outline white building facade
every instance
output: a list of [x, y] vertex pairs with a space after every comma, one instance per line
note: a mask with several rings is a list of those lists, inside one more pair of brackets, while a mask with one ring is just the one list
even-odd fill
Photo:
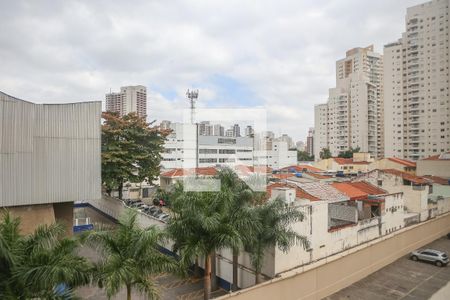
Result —
[[412, 160], [416, 160], [448, 151], [450, 150], [450, 107], [449, 84], [449, 0], [434, 0], [407, 9], [406, 20], [406, 31], [398, 42], [389, 44], [384, 47], [385, 63], [384, 67], [385, 128], [386, 132], [385, 136], [386, 156], [405, 158]]
[[146, 87], [141, 85], [136, 86], [129, 86], [121, 87], [120, 92], [116, 93], [110, 93], [106, 94], [106, 110], [112, 112], [117, 112], [121, 116], [126, 115], [132, 112], [136, 112], [139, 116], [145, 118], [147, 115], [147, 96]]
[[211, 135], [199, 135], [197, 140], [197, 125], [193, 124], [173, 123], [170, 125], [172, 132], [167, 138], [162, 155], [161, 166], [165, 169], [204, 167], [220, 165], [242, 165], [253, 166], [253, 138], [247, 137], [231, 137]]
[[362, 152], [368, 152], [377, 157], [383, 157], [384, 153], [383, 122], [383, 71], [383, 60], [381, 55], [374, 52], [372, 45], [365, 48], [355, 48], [347, 51], [345, 58], [336, 62], [336, 87], [329, 90], [328, 103], [315, 106], [315, 137], [314, 153], [317, 159], [322, 148], [329, 148], [333, 156], [337, 156], [342, 151], [359, 147]]

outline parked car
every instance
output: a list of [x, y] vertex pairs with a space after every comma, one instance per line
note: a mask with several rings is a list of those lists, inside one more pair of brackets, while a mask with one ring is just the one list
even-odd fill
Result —
[[159, 218], [161, 214], [163, 214], [162, 210], [159, 210], [155, 211], [152, 215], [153, 217], [158, 218]]
[[410, 258], [415, 261], [421, 260], [423, 261], [427, 261], [433, 263], [437, 266], [441, 267], [447, 265], [449, 261], [448, 255], [444, 252], [432, 249], [422, 249], [414, 251], [410, 254]]
[[145, 204], [144, 204], [138, 208], [141, 212], [145, 212], [145, 210], [149, 208], [149, 206]]
[[166, 214], [161, 218], [160, 219], [160, 220], [166, 223], [169, 221], [170, 217], [170, 216]]

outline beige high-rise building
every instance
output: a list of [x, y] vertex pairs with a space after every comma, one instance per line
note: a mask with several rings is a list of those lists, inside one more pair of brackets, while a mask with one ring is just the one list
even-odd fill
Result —
[[121, 116], [128, 114], [132, 112], [136, 112], [140, 117], [146, 118], [147, 114], [147, 98], [146, 87], [141, 85], [136, 86], [129, 86], [121, 87], [120, 92], [116, 93], [110, 93], [106, 94], [106, 110], [112, 112], [117, 112]]
[[450, 150], [450, 112], [449, 77], [449, 0], [436, 0], [408, 8], [406, 16], [406, 31], [399, 40], [384, 47], [385, 127], [385, 150], [386, 156], [406, 158], [416, 160]]
[[334, 157], [342, 151], [359, 147], [361, 152], [368, 152], [377, 157], [383, 157], [384, 153], [383, 122], [383, 60], [381, 55], [375, 52], [372, 45], [364, 48], [355, 48], [347, 51], [345, 58], [337, 61], [336, 66], [336, 87], [330, 89], [328, 103], [315, 106], [315, 117], [314, 152], [316, 159], [319, 159], [319, 154], [322, 148], [329, 148]]

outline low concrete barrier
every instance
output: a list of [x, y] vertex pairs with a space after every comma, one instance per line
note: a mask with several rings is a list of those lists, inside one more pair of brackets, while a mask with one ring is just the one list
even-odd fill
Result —
[[342, 289], [367, 276], [417, 248], [421, 247], [450, 232], [450, 212], [436, 218], [399, 230], [394, 233], [321, 260], [309, 265], [291, 270], [282, 274], [278, 277], [258, 285], [218, 298], [219, 299], [247, 300], [276, 299], [322, 299]]

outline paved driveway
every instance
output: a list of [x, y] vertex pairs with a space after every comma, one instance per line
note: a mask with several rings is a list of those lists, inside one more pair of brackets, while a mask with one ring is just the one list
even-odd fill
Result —
[[[415, 262], [409, 259], [409, 255], [407, 255], [363, 279], [340, 291], [326, 298], [330, 300], [353, 299], [406, 299], [411, 300], [428, 299], [442, 288], [444, 288], [450, 281], [450, 265], [445, 267], [440, 268], [428, 263], [420, 262]], [[450, 254], [450, 240], [445, 237], [441, 237], [423, 248], [431, 248], [444, 251]], [[433, 299], [437, 300], [440, 296], [437, 293]]]

